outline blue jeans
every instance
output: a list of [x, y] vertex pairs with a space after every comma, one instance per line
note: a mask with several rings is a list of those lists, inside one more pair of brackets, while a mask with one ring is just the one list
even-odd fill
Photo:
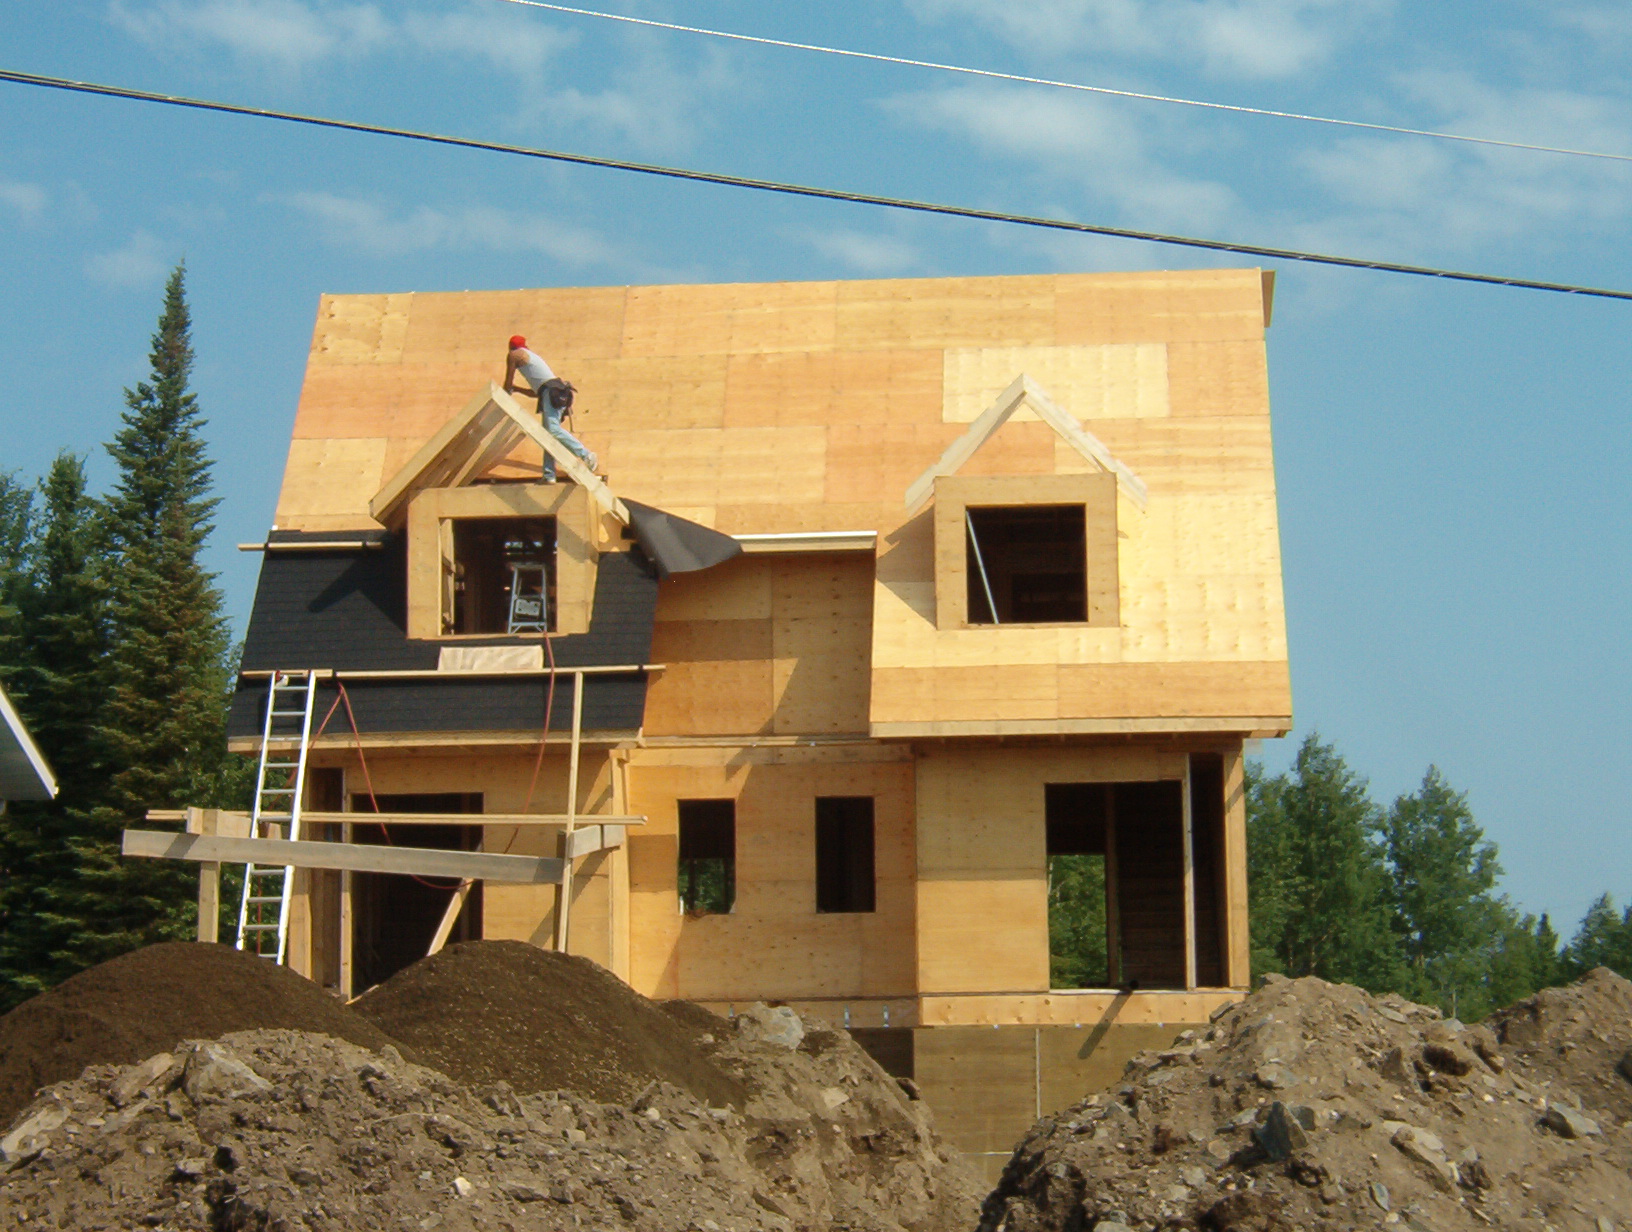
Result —
[[[587, 465], [593, 469], [596, 460], [594, 455], [571, 433], [562, 426], [560, 410], [552, 405], [547, 392], [540, 397], [540, 407], [544, 426], [547, 432]], [[543, 479], [547, 482], [555, 480], [555, 460], [546, 450], [543, 460]]]

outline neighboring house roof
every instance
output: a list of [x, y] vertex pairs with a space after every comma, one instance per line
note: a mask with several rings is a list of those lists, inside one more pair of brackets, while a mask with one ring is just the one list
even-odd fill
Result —
[[52, 771], [27, 731], [4, 689], [0, 686], [0, 801], [49, 801], [57, 794], [57, 785]]

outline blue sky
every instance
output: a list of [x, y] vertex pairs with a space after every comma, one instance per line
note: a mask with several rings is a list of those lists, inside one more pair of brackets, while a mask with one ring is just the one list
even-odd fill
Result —
[[[487, 0], [14, 0], [0, 8], [0, 67], [453, 134], [1114, 225], [1631, 289], [1632, 163], [1515, 151], [1066, 92], [657, 31]], [[1269, 344], [1297, 733], [1319, 729], [1387, 802], [1438, 763], [1500, 847], [1509, 894], [1570, 930], [1597, 892], [1632, 898], [1628, 732], [1632, 434], [1628, 393], [1632, 304], [1282, 264]], [[164, 276], [179, 258], [188, 262], [202, 398], [223, 501], [211, 559], [241, 629], [259, 560], [231, 549], [269, 524], [319, 293], [533, 286], [1018, 273], [1240, 264], [1202, 252], [775, 197], [0, 84], [0, 468], [37, 476], [60, 448], [88, 454], [101, 483], [124, 387], [141, 378]], [[665, 20], [1135, 90], [1632, 155], [1632, 9], [1612, 0], [1407, 4], [1389, 0], [841, 0], [822, 5], [622, 0], [617, 11]], [[1263, 749], [1279, 767], [1293, 741]]]

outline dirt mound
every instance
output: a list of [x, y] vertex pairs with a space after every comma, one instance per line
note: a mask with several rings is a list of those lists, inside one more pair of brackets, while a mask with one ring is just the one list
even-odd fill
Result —
[[[1602, 972], [1570, 989], [1554, 990], [1497, 1018], [1510, 1047], [1534, 1047], [1535, 1056], [1513, 1064], [1493, 1028], [1443, 1020], [1436, 1010], [1312, 979], [1270, 978], [1263, 989], [1221, 1013], [1207, 1032], [1184, 1032], [1169, 1050], [1137, 1056], [1116, 1093], [1094, 1096], [1038, 1124], [1018, 1148], [982, 1212], [984, 1232], [1061, 1232], [1080, 1229], [1172, 1228], [1261, 1230], [1397, 1226], [1407, 1232], [1500, 1228], [1614, 1229], [1632, 1212], [1632, 1126], [1610, 1108], [1625, 1107], [1613, 1064], [1632, 1042], [1631, 986]], [[1533, 1027], [1533, 1045], [1518, 1042]]]
[[1518, 1068], [1537, 1082], [1561, 1084], [1576, 1093], [1586, 1108], [1618, 1120], [1632, 1119], [1632, 983], [1606, 968], [1597, 968], [1571, 986], [1543, 990], [1530, 998], [1491, 1015], [1486, 1021]]
[[680, 1088], [655, 1083], [630, 1106], [602, 1105], [563, 1091], [520, 1096], [504, 1083], [471, 1087], [403, 1060], [390, 1046], [375, 1054], [326, 1037], [289, 1031], [255, 1031], [192, 1044], [134, 1067], [98, 1066], [45, 1092], [0, 1141], [0, 1226], [117, 1230], [149, 1225], [184, 1232], [440, 1229], [449, 1232], [622, 1228], [638, 1232], [921, 1232], [971, 1226], [976, 1206], [936, 1145], [923, 1112], [845, 1036], [815, 1031], [793, 1046], [770, 1039], [747, 1017], [717, 1043], [719, 1054], [764, 1088], [750, 1097], [748, 1114], [702, 1104]]
[[353, 1003], [351, 1008], [387, 1035], [412, 1047], [424, 1062], [465, 1083], [505, 1082], [518, 1091], [571, 1090], [608, 1104], [628, 1102], [654, 1081], [667, 1082], [714, 1106], [742, 1106], [746, 1091], [692, 1046], [695, 1031], [587, 959], [545, 951], [519, 941], [479, 941], [454, 945], [403, 970]]
[[89, 1064], [132, 1064], [189, 1039], [212, 1038], [232, 1031], [280, 1027], [327, 1034], [375, 1049], [392, 1042], [386, 1034], [295, 973], [227, 946], [173, 941], [136, 950], [78, 974], [0, 1016], [0, 1124], [9, 1123], [44, 1085], [78, 1076]]

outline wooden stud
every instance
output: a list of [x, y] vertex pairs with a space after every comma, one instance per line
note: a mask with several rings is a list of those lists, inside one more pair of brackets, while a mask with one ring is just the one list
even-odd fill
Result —
[[439, 923], [428, 948], [427, 956], [434, 956], [444, 947], [466, 902], [475, 883], [473, 879], [463, 879], [453, 892], [450, 902]]
[[1246, 988], [1251, 977], [1250, 934], [1249, 930], [1246, 834], [1246, 799], [1243, 754], [1238, 744], [1224, 754], [1224, 831], [1221, 855], [1225, 879], [1226, 941], [1226, 980], [1230, 987]]
[[561, 854], [560, 889], [556, 917], [556, 949], [564, 953], [569, 951], [570, 936], [569, 926], [574, 887], [575, 857], [572, 847], [573, 833], [576, 825], [577, 795], [582, 729], [583, 673], [575, 672], [573, 676], [574, 692], [571, 737], [568, 767], [567, 818], [562, 837]]
[[1183, 929], [1185, 988], [1192, 991], [1197, 985], [1197, 973], [1193, 823], [1191, 759], [1187, 754], [1184, 759], [1184, 774], [1181, 791], [1183, 906]]

